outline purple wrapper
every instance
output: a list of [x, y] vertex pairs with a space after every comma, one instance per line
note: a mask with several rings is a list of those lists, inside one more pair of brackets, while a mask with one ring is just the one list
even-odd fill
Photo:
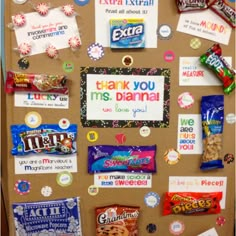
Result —
[[88, 173], [111, 172], [115, 171], [130, 172], [152, 173], [156, 173], [156, 163], [155, 159], [156, 153], [156, 145], [146, 146], [124, 146], [102, 145], [98, 145], [94, 146], [88, 146]]

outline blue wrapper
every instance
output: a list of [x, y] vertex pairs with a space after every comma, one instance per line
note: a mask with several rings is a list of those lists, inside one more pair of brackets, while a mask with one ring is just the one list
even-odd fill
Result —
[[48, 201], [31, 202], [17, 203], [13, 203], [12, 207], [14, 218], [15, 227], [16, 235], [23, 236], [38, 236], [45, 235], [68, 236], [82, 236], [81, 222], [80, 211], [80, 197], [74, 197], [72, 198], [63, 199]]
[[200, 169], [205, 170], [219, 168], [224, 168], [222, 161], [223, 160], [221, 151], [222, 149], [222, 138], [224, 119], [224, 95], [211, 95], [209, 96], [203, 96], [201, 102], [201, 108], [202, 128], [203, 150], [202, 161]]
[[156, 145], [148, 146], [123, 146], [101, 145], [95, 146], [88, 146], [88, 173], [109, 172], [117, 171], [126, 172], [152, 173], [156, 173], [156, 163], [155, 159], [156, 151]]
[[13, 147], [11, 153], [11, 154], [15, 156], [19, 156], [26, 155], [32, 153], [41, 153], [59, 155], [71, 154], [77, 152], [76, 144], [77, 126], [76, 124], [71, 124], [67, 129], [63, 129], [58, 126], [60, 125], [54, 124], [43, 124], [35, 128], [31, 128], [26, 125], [22, 124], [23, 125], [12, 125], [11, 130]]

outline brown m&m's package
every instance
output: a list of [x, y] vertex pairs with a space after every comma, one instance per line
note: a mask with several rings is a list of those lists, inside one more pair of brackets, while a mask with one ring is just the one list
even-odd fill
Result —
[[98, 207], [95, 209], [96, 217], [96, 236], [114, 236], [112, 235], [121, 236], [138, 236], [138, 218], [140, 211], [140, 207], [132, 206], [128, 206], [118, 205], [114, 204], [116, 205], [112, 205], [102, 207]]

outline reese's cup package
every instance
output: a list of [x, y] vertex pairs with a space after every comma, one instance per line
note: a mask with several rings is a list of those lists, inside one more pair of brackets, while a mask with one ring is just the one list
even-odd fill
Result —
[[213, 192], [209, 193], [195, 192], [166, 192], [164, 196], [164, 200], [163, 215], [177, 214], [188, 215], [194, 215], [213, 214], [217, 214], [221, 212], [220, 201], [222, 198], [222, 192]]

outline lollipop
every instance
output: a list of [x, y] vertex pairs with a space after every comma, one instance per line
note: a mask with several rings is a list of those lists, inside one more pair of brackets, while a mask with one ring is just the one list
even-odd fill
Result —
[[53, 45], [49, 45], [46, 49], [46, 54], [47, 52], [48, 57], [56, 59], [58, 57], [58, 53], [59, 54], [57, 49]]

